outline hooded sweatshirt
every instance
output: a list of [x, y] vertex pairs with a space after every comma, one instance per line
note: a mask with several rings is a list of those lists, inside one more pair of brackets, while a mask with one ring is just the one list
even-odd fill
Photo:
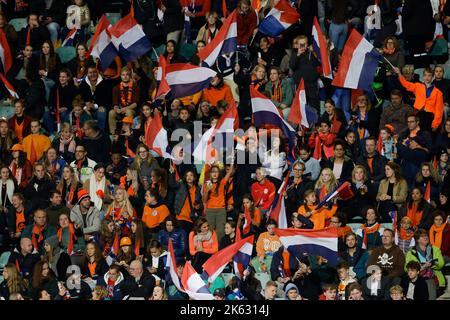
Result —
[[368, 266], [377, 264], [385, 274], [390, 277], [398, 277], [402, 276], [404, 272], [403, 268], [405, 264], [405, 256], [403, 252], [397, 245], [393, 245], [391, 248], [387, 249], [383, 246], [374, 249], [371, 254], [368, 261]]

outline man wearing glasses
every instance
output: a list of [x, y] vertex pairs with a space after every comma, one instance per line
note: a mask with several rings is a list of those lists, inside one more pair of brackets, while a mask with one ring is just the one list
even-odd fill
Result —
[[74, 170], [80, 182], [83, 183], [90, 178], [94, 170], [94, 168], [97, 163], [87, 157], [87, 153], [84, 146], [78, 145], [75, 150], [75, 159], [70, 165]]

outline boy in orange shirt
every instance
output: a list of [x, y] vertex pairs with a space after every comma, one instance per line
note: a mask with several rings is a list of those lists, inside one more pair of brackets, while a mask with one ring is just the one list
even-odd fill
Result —
[[302, 205], [298, 208], [298, 213], [312, 221], [314, 225], [313, 230], [318, 230], [326, 228], [326, 221], [332, 218], [337, 210], [337, 206], [333, 205], [331, 209], [329, 209], [325, 206], [320, 208], [317, 211], [315, 208], [317, 204], [317, 198], [314, 191], [310, 189], [305, 192], [305, 199], [306, 203]]
[[155, 189], [151, 189], [146, 192], [145, 198], [146, 200], [146, 204], [143, 211], [142, 221], [146, 227], [146, 231], [151, 234], [156, 234], [159, 230], [161, 225], [170, 213], [166, 205], [161, 203], [162, 202], [157, 190]]

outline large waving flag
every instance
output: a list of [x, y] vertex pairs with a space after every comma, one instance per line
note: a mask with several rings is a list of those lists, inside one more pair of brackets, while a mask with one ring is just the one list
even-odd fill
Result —
[[345, 45], [339, 65], [337, 74], [332, 83], [333, 86], [356, 89], [370, 90], [379, 61], [382, 59], [382, 55], [375, 49], [373, 45], [354, 29], [353, 29]]
[[282, 229], [276, 228], [274, 231], [279, 238], [285, 248], [296, 257], [300, 257], [305, 254], [322, 256], [327, 259], [330, 264], [334, 265], [337, 263], [338, 255], [338, 228], [327, 228], [320, 230], [298, 229]]
[[223, 270], [231, 260], [233, 260], [243, 264], [246, 268], [250, 261], [253, 248], [254, 237], [253, 235], [246, 238], [235, 242], [235, 243], [219, 251], [214, 254], [203, 264], [203, 268], [204, 272], [208, 275], [208, 281], [211, 283], [220, 275]]
[[286, 176], [275, 197], [269, 214], [271, 219], [275, 220], [277, 223], [278, 227], [284, 229], [284, 228], [288, 228], [288, 223], [287, 219], [285, 203], [283, 195], [286, 189], [288, 181], [290, 175], [289, 172]]
[[307, 105], [305, 88], [304, 87], [304, 82], [303, 78], [302, 78], [297, 89], [289, 114], [288, 119], [289, 122], [294, 124], [303, 126], [304, 127], [309, 128], [313, 127], [318, 120], [318, 116], [316, 110], [308, 105]]
[[284, 135], [292, 142], [295, 132], [291, 125], [284, 120], [280, 115], [277, 108], [270, 99], [265, 96], [261, 93], [256, 90], [253, 86], [250, 86], [251, 101], [255, 127], [260, 127], [264, 125], [273, 125], [281, 129]]
[[159, 82], [157, 92], [154, 100], [164, 98], [170, 91], [171, 90], [169, 84], [167, 83], [166, 76], [167, 59], [161, 54], [159, 57], [159, 64], [157, 76], [157, 82]]
[[186, 262], [182, 273], [181, 280], [184, 290], [189, 296], [192, 300], [213, 300], [214, 298], [205, 283], [200, 276], [194, 269], [190, 263], [191, 262]]
[[99, 21], [89, 47], [89, 54], [99, 59], [100, 61], [101, 69], [104, 70], [109, 67], [114, 60], [117, 55], [117, 50], [112, 42], [111, 37], [108, 30], [111, 26], [110, 22], [104, 14]]
[[[243, 234], [247, 234], [250, 232], [251, 228], [252, 221], [251, 216], [249, 210], [247, 206], [245, 206], [244, 213], [245, 216], [244, 221], [243, 230]], [[237, 230], [239, 227], [238, 225]]]
[[333, 79], [332, 70], [330, 61], [327, 48], [327, 43], [323, 35], [316, 17], [314, 17], [314, 22], [312, 28], [312, 45], [315, 52], [321, 63], [322, 67], [322, 72], [325, 78]]
[[206, 45], [203, 49], [198, 52], [198, 57], [208, 66], [213, 66], [219, 56], [224, 54], [231, 53], [237, 51], [237, 13], [235, 9], [228, 17], [224, 22], [221, 28], [218, 33], [210, 43]]
[[296, 10], [292, 7], [288, 1], [284, 0], [280, 0], [271, 10], [258, 27], [259, 31], [271, 37], [276, 37], [281, 34], [281, 33], [299, 20], [300, 16]]
[[77, 32], [77, 28], [72, 28], [66, 36], [66, 37], [61, 45], [62, 47], [69, 46], [73, 46], [74, 44], [74, 40]]
[[8, 43], [6, 36], [3, 30], [4, 29], [0, 29], [0, 62], [2, 65], [3, 69], [3, 73], [6, 75], [10, 68], [11, 68], [13, 59], [12, 56], [9, 44]]
[[181, 285], [180, 280], [177, 273], [177, 267], [176, 260], [173, 247], [172, 239], [170, 237], [169, 239], [168, 246], [168, 250], [169, 254], [167, 255], [166, 264], [166, 269], [168, 269], [171, 279], [176, 288], [181, 292], [186, 292], [182, 289]]
[[352, 191], [350, 183], [347, 181], [342, 184], [335, 190], [327, 194], [324, 198], [317, 206], [315, 209], [316, 210], [320, 209], [322, 207], [338, 196], [343, 200], [347, 200], [353, 197], [354, 195], [353, 191]]
[[130, 14], [120, 20], [113, 26], [109, 30], [112, 42], [121, 55], [125, 60], [127, 62], [131, 61], [147, 53], [151, 48], [151, 43], [143, 31], [142, 28]]
[[19, 98], [19, 97], [13, 86], [9, 83], [4, 75], [0, 72], [0, 79], [1, 81], [4, 85], [8, 91], [11, 96], [17, 99]]
[[[226, 111], [222, 115], [215, 126], [211, 128], [203, 134], [202, 138], [197, 146], [194, 150], [193, 154], [194, 158], [204, 162], [208, 162], [210, 160], [213, 153], [213, 143], [216, 147], [224, 147], [222, 148], [233, 147], [234, 145], [233, 134], [239, 127], [239, 118], [237, 108], [234, 103], [229, 105]], [[213, 139], [218, 137], [220, 136], [221, 140], [213, 142]], [[226, 145], [227, 141], [233, 144], [230, 146]]]
[[145, 133], [145, 140], [147, 145], [150, 149], [155, 151], [159, 156], [172, 159], [172, 157], [168, 151], [168, 146], [169, 148], [167, 133], [166, 129], [163, 127], [161, 118], [159, 112], [155, 112], [152, 120], [151, 125], [147, 126], [147, 129]]
[[209, 68], [196, 66], [190, 64], [176, 63], [166, 66], [166, 73], [165, 78], [171, 90], [170, 93], [170, 98], [173, 99], [192, 95], [208, 87], [212, 78], [216, 75], [216, 72]]

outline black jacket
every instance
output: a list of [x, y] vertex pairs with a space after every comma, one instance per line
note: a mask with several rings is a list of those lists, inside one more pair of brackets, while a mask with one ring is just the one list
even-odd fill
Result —
[[95, 275], [91, 276], [89, 268], [87, 259], [82, 263], [80, 269], [81, 269], [81, 273], [83, 276], [90, 277], [94, 280], [100, 279], [103, 278], [104, 274], [108, 272], [109, 268], [108, 264], [104, 258], [102, 258], [97, 262], [95, 270]]
[[151, 38], [159, 36], [162, 31], [162, 26], [161, 22], [158, 18], [157, 13], [157, 5], [155, 0], [134, 0], [133, 3], [135, 18], [138, 23], [142, 25], [144, 33]]
[[40, 208], [47, 208], [49, 203], [49, 197], [51, 190], [55, 189], [55, 185], [53, 181], [48, 178], [44, 178], [39, 180], [34, 176], [30, 181], [26, 188], [25, 187], [24, 194], [25, 198], [30, 199], [31, 205], [33, 210]]
[[164, 15], [164, 32], [168, 33], [179, 30], [182, 30], [184, 27], [184, 16], [182, 13], [182, 8], [178, 0], [163, 0], [162, 2], [166, 8]]
[[299, 206], [303, 203], [305, 191], [309, 189], [314, 189], [314, 184], [310, 181], [303, 178], [301, 184], [295, 185], [293, 183], [293, 177], [288, 179], [287, 189], [286, 187], [287, 198], [285, 198], [285, 204], [287, 212], [288, 218], [292, 213], [297, 212]]
[[81, 144], [84, 146], [87, 152], [87, 156], [91, 159], [98, 163], [107, 163], [110, 161], [111, 143], [110, 137], [101, 130], [98, 135], [94, 138], [84, 137]]
[[53, 86], [50, 91], [49, 100], [49, 104], [48, 104], [50, 111], [56, 112], [57, 100], [57, 96], [59, 96], [59, 100], [60, 108], [66, 107], [68, 111], [72, 110], [72, 103], [76, 95], [78, 95], [79, 91], [77, 87], [71, 83], [63, 87], [58, 83], [57, 85]]
[[373, 296], [371, 295], [371, 291], [368, 282], [369, 282], [371, 278], [367, 277], [361, 280], [361, 284], [363, 287], [363, 294], [364, 300], [389, 300], [390, 294], [389, 290], [391, 286], [391, 279], [386, 276], [382, 276], [379, 287], [378, 286], [377, 294]]
[[[43, 42], [47, 40], [50, 40], [50, 34], [48, 30], [45, 26], [40, 25], [39, 27], [35, 28], [32, 29], [30, 33], [30, 44], [33, 48], [34, 51], [40, 51], [42, 46]], [[20, 46], [25, 46], [27, 37], [28, 30], [29, 26], [27, 26], [24, 28], [18, 33], [19, 43]]]
[[[7, 225], [10, 232], [16, 232], [16, 209], [12, 206], [10, 207], [9, 208], [8, 213], [6, 217]], [[33, 223], [33, 211], [29, 204], [29, 202], [25, 202], [24, 205], [24, 209], [25, 225], [28, 225]]]
[[[420, 276], [419, 276], [415, 282], [414, 285], [414, 289], [413, 300], [429, 300], [429, 297], [428, 286], [425, 279]], [[409, 285], [411, 281], [407, 275], [405, 275], [401, 280], [400, 284], [403, 289], [405, 299], [407, 294]]]
[[24, 98], [25, 102], [25, 114], [33, 118], [37, 119], [41, 119], [44, 113], [45, 109], [46, 102], [45, 93], [45, 87], [44, 82], [40, 79], [36, 79], [31, 83], [30, 87], [26, 90]]
[[20, 274], [21, 272], [23, 278], [26, 278], [31, 277], [35, 264], [40, 261], [40, 255], [35, 250], [33, 253], [25, 255], [25, 256], [20, 252], [16, 249], [14, 249], [14, 250], [10, 255], [7, 263], [11, 263], [15, 265], [15, 266], [19, 265], [20, 270]]
[[[433, 14], [432, 7], [430, 1], [414, 0], [406, 0], [403, 7], [402, 12], [402, 18], [403, 36], [406, 38], [414, 36], [415, 37], [420, 37], [431, 41], [433, 38], [436, 23], [433, 18]], [[385, 0], [382, 2], [392, 2], [395, 0]], [[381, 7], [382, 11], [383, 14], [383, 7]]]
[[138, 282], [136, 282], [135, 278], [131, 277], [127, 279], [121, 283], [121, 289], [124, 296], [129, 295], [129, 297], [139, 297], [147, 299], [152, 295], [155, 284], [155, 278], [145, 270]]
[[46, 0], [33, 0], [31, 3], [31, 12], [35, 12], [46, 17], [51, 17], [53, 22], [58, 23], [61, 28], [65, 26], [66, 12], [67, 6], [71, 5], [71, 1], [67, 0], [53, 0], [52, 4], [48, 10], [46, 8]]
[[293, 282], [297, 287], [302, 297], [311, 300], [318, 300], [321, 293], [322, 293], [321, 284], [321, 279], [317, 271], [314, 271], [305, 277], [297, 278]]
[[377, 152], [375, 152], [375, 157], [374, 155], [372, 164], [373, 172], [371, 175], [368, 163], [368, 158], [366, 154], [365, 154], [361, 156], [357, 159], [356, 164], [361, 165], [365, 167], [368, 173], [369, 177], [369, 179], [374, 181], [376, 182], [380, 182], [385, 176], [385, 166], [387, 162], [387, 159], [383, 156], [382, 156]]
[[[348, 158], [345, 158], [342, 169], [341, 175], [338, 182], [342, 183], [346, 181], [351, 181], [352, 177], [352, 173], [354, 166], [354, 165], [353, 161]], [[330, 168], [332, 171], [334, 167], [334, 157], [332, 157], [327, 160], [326, 161], [323, 167], [326, 168]]]
[[107, 109], [108, 111], [111, 107], [112, 101], [112, 86], [111, 88], [112, 83], [110, 81], [103, 79], [96, 87], [94, 92], [92, 92], [90, 87], [85, 80], [82, 81], [79, 87], [80, 94], [85, 102], [91, 102]]
[[314, 54], [307, 49], [304, 53], [297, 57], [297, 52], [293, 52], [290, 59], [289, 64], [290, 69], [293, 71], [293, 77], [296, 88], [299, 83], [301, 78], [303, 78], [305, 82], [305, 86], [315, 83], [319, 77], [319, 75], [316, 69], [320, 64]]
[[[282, 272], [284, 264], [284, 258], [283, 256], [284, 246], [282, 246], [274, 253], [270, 267], [271, 280], [276, 281], [280, 276], [282, 277], [286, 277], [287, 275], [283, 273], [282, 275]], [[292, 277], [298, 269], [299, 265], [299, 263], [295, 255], [289, 253], [289, 262], [290, 276]]]

